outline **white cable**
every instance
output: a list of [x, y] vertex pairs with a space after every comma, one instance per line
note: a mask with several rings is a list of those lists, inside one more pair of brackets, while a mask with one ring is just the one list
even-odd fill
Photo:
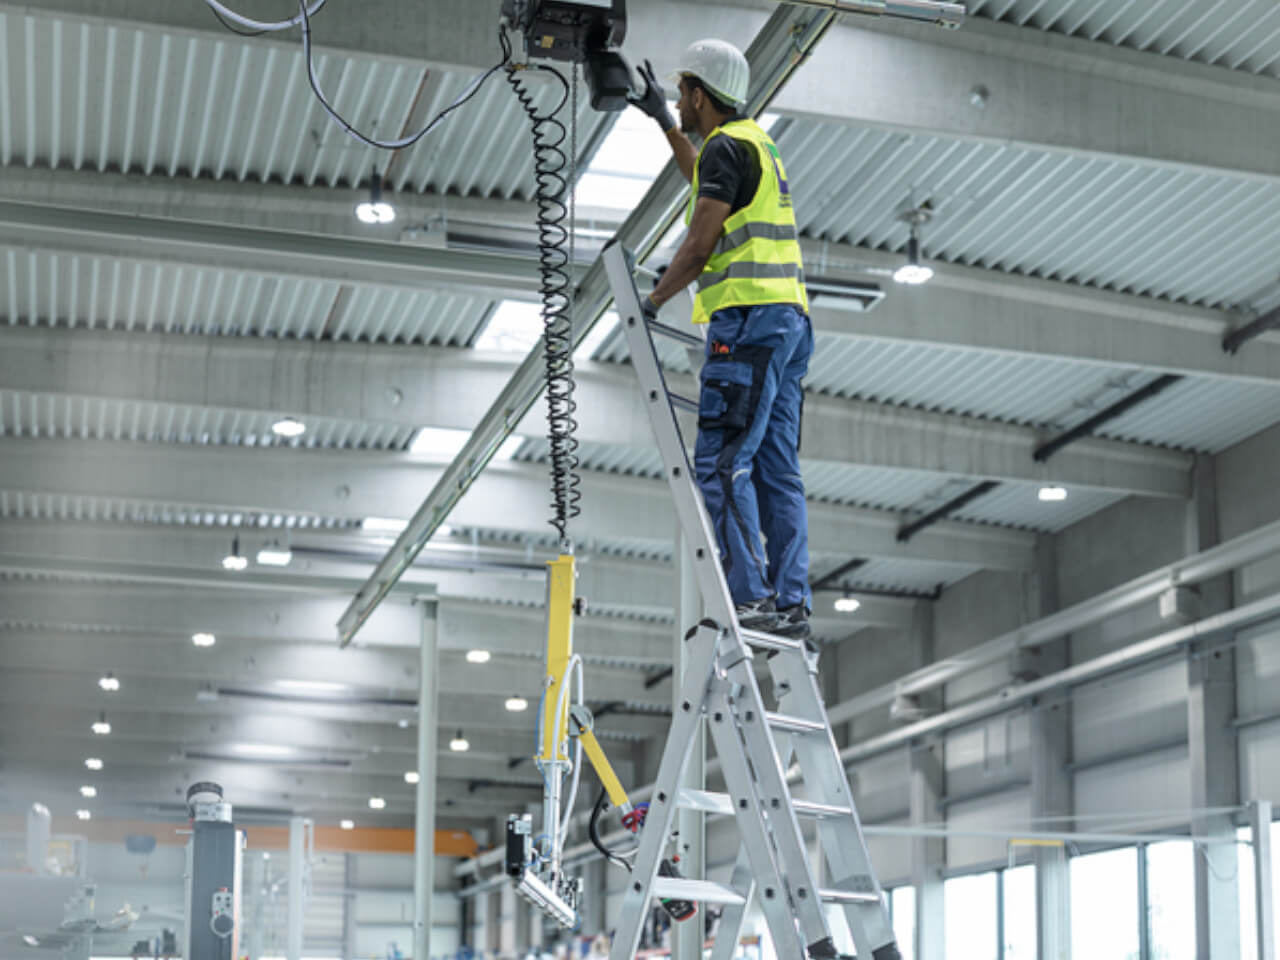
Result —
[[[224, 17], [248, 29], [267, 32], [272, 32], [285, 30], [303, 23], [304, 17], [302, 12], [289, 20], [267, 22], [259, 21], [246, 17], [232, 10], [217, 0], [205, 0], [206, 4]], [[307, 16], [312, 15], [322, 7], [327, 0], [315, 0], [310, 6], [304, 8]]]
[[[571, 785], [559, 830], [559, 834], [562, 839], [566, 837], [576, 800], [576, 795], [579, 784], [583, 758], [583, 749], [581, 737], [576, 737], [576, 758], [573, 764], [573, 775]], [[576, 663], [577, 673], [577, 704], [584, 705], [584, 696], [583, 663], [580, 655], [575, 654], [570, 661], [569, 671], [573, 670]], [[566, 688], [569, 674], [566, 671]]]

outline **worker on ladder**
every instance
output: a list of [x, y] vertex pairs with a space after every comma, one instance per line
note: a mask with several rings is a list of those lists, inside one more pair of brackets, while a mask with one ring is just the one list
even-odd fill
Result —
[[[651, 320], [663, 304], [696, 280], [693, 322], [709, 324], [699, 403], [699, 426], [694, 459], [697, 479], [718, 538], [723, 566], [742, 627], [792, 637], [809, 637], [809, 611], [807, 510], [798, 456], [805, 373], [814, 346], [792, 198], [777, 146], [754, 120], [739, 113], [748, 98], [749, 66], [741, 51], [723, 41], [708, 39], [690, 45], [669, 81], [679, 85], [678, 127], [649, 61], [639, 71], [645, 87], [631, 102], [659, 123], [692, 190], [686, 215], [687, 237], [642, 307]], [[696, 151], [689, 134], [702, 138], [702, 149]]]

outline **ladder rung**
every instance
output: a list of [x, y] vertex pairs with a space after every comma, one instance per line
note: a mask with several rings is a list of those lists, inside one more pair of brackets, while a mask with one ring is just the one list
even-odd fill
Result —
[[668, 396], [673, 406], [677, 407], [696, 414], [700, 411], [698, 402], [690, 398], [669, 391]]
[[825, 733], [828, 729], [827, 725], [822, 722], [809, 720], [798, 717], [774, 713], [766, 713], [766, 720], [770, 726], [780, 730], [795, 733]]
[[686, 332], [656, 320], [649, 320], [648, 325], [651, 331], [690, 346], [702, 347], [705, 343], [701, 338], [694, 334]]
[[796, 815], [808, 816], [818, 819], [832, 819], [851, 816], [853, 812], [850, 807], [799, 800], [793, 800], [792, 805]]
[[728, 794], [689, 789], [681, 789], [679, 793], [678, 804], [681, 808], [694, 810], [717, 815], [731, 815], [735, 812], [731, 798]]
[[803, 641], [780, 637], [769, 634], [744, 629], [738, 632], [744, 642], [755, 648], [767, 650], [786, 651], [799, 651], [803, 649]]
[[822, 889], [818, 892], [823, 902], [838, 903], [867, 903], [876, 904], [881, 902], [881, 898], [873, 893], [855, 893], [831, 889]]
[[728, 886], [708, 881], [657, 876], [651, 888], [651, 893], [654, 898], [687, 900], [711, 904], [745, 904], [745, 899], [742, 894]]

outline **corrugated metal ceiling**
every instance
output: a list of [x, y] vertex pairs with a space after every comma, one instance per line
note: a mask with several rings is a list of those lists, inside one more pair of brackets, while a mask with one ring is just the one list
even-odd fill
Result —
[[488, 298], [444, 291], [395, 289], [232, 272], [199, 267], [148, 263], [127, 259], [88, 257], [0, 246], [0, 301], [10, 323], [74, 326], [129, 331], [315, 339], [466, 346], [482, 325], [492, 302]]
[[1280, 76], [1280, 6], [1265, 0], [1206, 0], [1197, 3], [1186, 0], [970, 0], [966, 5], [970, 14], [1135, 49], [1265, 75]]
[[938, 260], [1212, 307], [1240, 305], [1275, 282], [1274, 269], [1258, 252], [1280, 244], [1280, 185], [1113, 160], [1033, 150], [1012, 145], [969, 142], [793, 118], [778, 137], [795, 189], [797, 217], [803, 232], [813, 237], [889, 250], [905, 249], [909, 228], [896, 217], [909, 200], [932, 200], [936, 215], [921, 233], [923, 254]]
[[[93, 23], [73, 23], [54, 18], [0, 14], [0, 47], [4, 89], [25, 91], [25, 96], [0, 96], [0, 163], [149, 173], [346, 186], [366, 180], [375, 164], [385, 171], [386, 153], [355, 142], [324, 114], [308, 86], [302, 53], [234, 37], [182, 36]], [[529, 136], [529, 123], [508, 85], [496, 74], [465, 109], [454, 112], [434, 134], [396, 155], [387, 174], [396, 189], [508, 198], [532, 196], [534, 186], [532, 150], [511, 150], [511, 144]], [[393, 140], [452, 102], [470, 84], [473, 76], [384, 63], [372, 58], [325, 55], [321, 50], [316, 60], [318, 77], [336, 109], [360, 130]], [[614, 117], [593, 112], [585, 96], [580, 98], [580, 143], [586, 146]], [[559, 94], [551, 84], [531, 75], [537, 108], [545, 111]]]

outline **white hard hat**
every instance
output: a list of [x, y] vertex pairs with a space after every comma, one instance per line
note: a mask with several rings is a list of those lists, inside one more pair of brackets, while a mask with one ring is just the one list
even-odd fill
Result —
[[686, 75], [696, 77], [719, 99], [732, 106], [739, 107], [747, 101], [749, 82], [749, 66], [743, 54], [731, 44], [717, 39], [704, 39], [694, 43], [684, 52], [669, 79], [672, 85], [678, 85], [679, 79]]

